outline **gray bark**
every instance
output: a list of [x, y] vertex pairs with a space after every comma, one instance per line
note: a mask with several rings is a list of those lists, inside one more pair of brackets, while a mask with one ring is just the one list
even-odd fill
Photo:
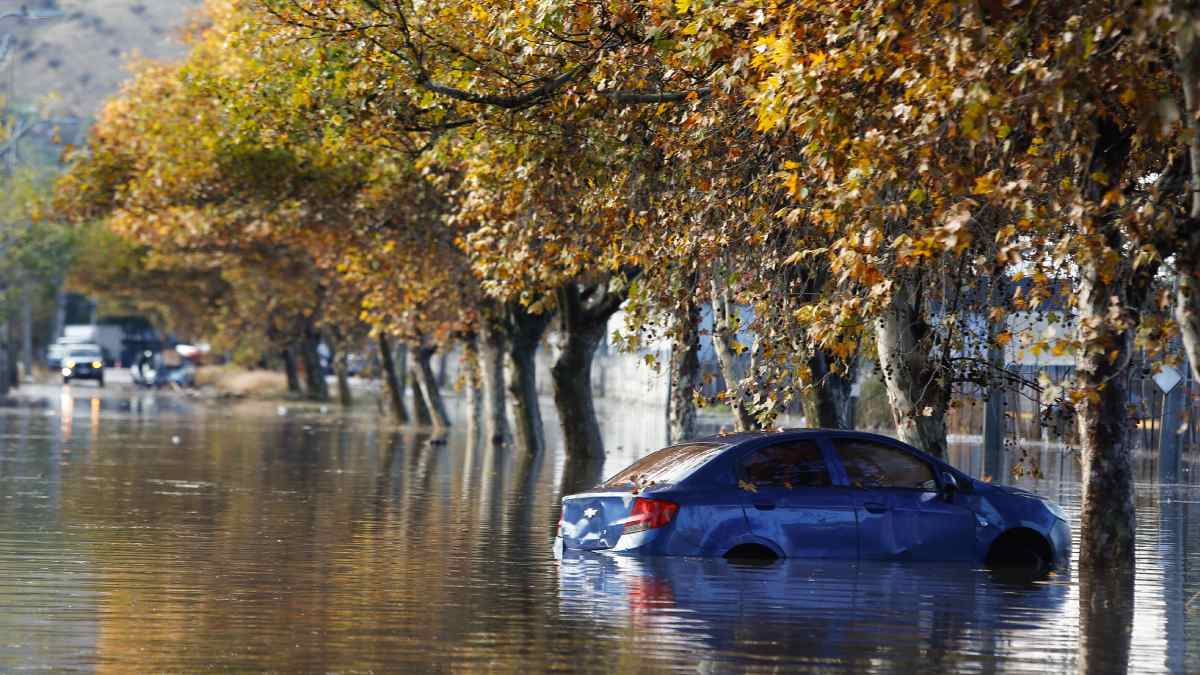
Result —
[[507, 442], [510, 436], [505, 407], [504, 359], [508, 340], [504, 326], [497, 320], [483, 320], [481, 334], [477, 340], [478, 348], [478, 364], [482, 401], [484, 438], [492, 444], [501, 445]]
[[404, 403], [405, 379], [397, 373], [404, 374], [405, 347], [401, 345], [397, 347], [398, 357], [401, 362], [399, 369], [393, 355], [393, 351], [391, 342], [387, 335], [381, 332], [377, 337], [378, 346], [380, 353], [385, 384], [391, 410], [396, 419], [401, 422], [409, 422], [408, 412]]
[[536, 351], [553, 316], [550, 311], [532, 315], [521, 306], [509, 306], [506, 311], [509, 337], [508, 346], [508, 359], [510, 374], [508, 386], [514, 414], [514, 438], [518, 451], [527, 455], [537, 455], [545, 448], [544, 426], [541, 414], [536, 378]]
[[736, 304], [732, 303], [730, 291], [726, 285], [719, 265], [715, 270], [710, 281], [713, 318], [712, 343], [725, 384], [727, 401], [734, 417], [734, 423], [736, 431], [746, 431], [758, 429], [760, 425], [752, 412], [736, 368], [736, 360], [739, 352], [745, 348], [737, 339], [738, 328], [740, 323]]
[[919, 280], [911, 276], [896, 277], [889, 306], [875, 321], [875, 333], [879, 363], [896, 427], [897, 435], [902, 441], [940, 458], [947, 455], [947, 438], [945, 416], [948, 405], [948, 388], [937, 371], [927, 336], [929, 329], [921, 314], [921, 292]]
[[1176, 316], [1194, 380], [1200, 381], [1200, 3], [1195, 0], [1176, 0], [1170, 4], [1175, 20], [1176, 69], [1181, 81], [1184, 97], [1184, 121], [1191, 132], [1187, 150], [1190, 163], [1189, 190], [1190, 194], [1189, 217], [1180, 230], [1181, 240], [1176, 252], [1178, 279], [1176, 295]]
[[416, 349], [414, 371], [419, 391], [429, 412], [431, 423], [435, 429], [447, 429], [450, 425], [449, 417], [437, 383], [437, 378], [432, 366], [432, 358], [437, 348], [433, 346], [421, 346]]
[[558, 289], [557, 294], [560, 323], [560, 355], [551, 369], [554, 388], [554, 398], [559, 417], [566, 454], [570, 457], [599, 457], [604, 454], [603, 443], [595, 410], [591, 384], [592, 367], [595, 353], [606, 331], [608, 319], [616, 312], [627, 293], [627, 288], [613, 289], [607, 283], [581, 289], [576, 283], [570, 283]]
[[844, 373], [836, 367], [837, 357], [825, 350], [818, 348], [813, 348], [807, 362], [813, 382], [813, 389], [805, 399], [805, 412], [807, 425], [830, 429], [853, 429], [853, 411], [852, 388], [856, 369], [852, 366], [848, 372]]

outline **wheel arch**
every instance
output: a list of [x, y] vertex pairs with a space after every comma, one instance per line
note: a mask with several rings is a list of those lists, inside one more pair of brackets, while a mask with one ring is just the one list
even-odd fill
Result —
[[1022, 525], [1017, 525], [1004, 531], [989, 544], [985, 559], [988, 564], [995, 564], [1004, 562], [1012, 557], [1014, 553], [1031, 550], [1037, 553], [1046, 564], [1052, 564], [1056, 559], [1056, 552], [1050, 537], [1034, 528]]

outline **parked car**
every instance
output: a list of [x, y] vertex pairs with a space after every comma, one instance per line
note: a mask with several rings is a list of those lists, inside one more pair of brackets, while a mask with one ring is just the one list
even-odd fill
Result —
[[605, 550], [630, 554], [739, 557], [970, 561], [1001, 565], [1050, 568], [1069, 557], [1071, 534], [1060, 506], [1028, 491], [977, 481], [938, 459], [893, 439], [861, 431], [796, 430], [711, 437], [662, 449], [636, 462], [590, 491], [565, 497], [554, 550]]
[[48, 347], [46, 358], [48, 367], [52, 369], [60, 369], [64, 358], [70, 346], [61, 342], [55, 342]]
[[61, 371], [64, 384], [69, 384], [72, 379], [95, 379], [100, 387], [104, 387], [104, 357], [103, 352], [99, 346], [94, 344], [73, 344], [68, 347], [67, 352], [63, 359]]

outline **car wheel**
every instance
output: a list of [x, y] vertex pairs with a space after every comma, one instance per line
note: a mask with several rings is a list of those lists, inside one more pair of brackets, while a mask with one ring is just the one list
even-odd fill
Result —
[[64, 386], [65, 385], [69, 385], [70, 381], [70, 378], [66, 376], [62, 378]]
[[99, 387], [102, 388], [105, 386], [105, 382], [103, 377], [99, 377], [97, 381]]

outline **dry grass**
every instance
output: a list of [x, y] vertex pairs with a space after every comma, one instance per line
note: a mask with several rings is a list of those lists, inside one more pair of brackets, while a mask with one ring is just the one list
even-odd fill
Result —
[[287, 382], [284, 374], [272, 371], [260, 370], [247, 370], [236, 366], [225, 365], [221, 366], [203, 366], [196, 370], [196, 386], [201, 387], [213, 387], [221, 394], [231, 396], [253, 398], [281, 398], [287, 395]]

